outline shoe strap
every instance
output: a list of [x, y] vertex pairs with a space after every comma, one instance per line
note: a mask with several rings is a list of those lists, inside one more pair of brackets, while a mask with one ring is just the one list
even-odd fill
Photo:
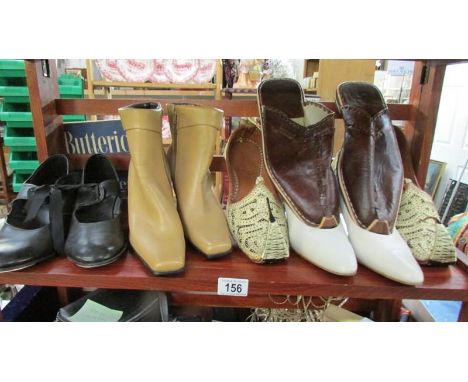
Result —
[[62, 188], [66, 187], [67, 189], [71, 187], [70, 185], [64, 186], [44, 185], [28, 189], [28, 198], [25, 204], [24, 209], [26, 216], [24, 221], [26, 224], [32, 222], [37, 216], [42, 206], [44, 206], [48, 201], [49, 207], [49, 220], [51, 236], [54, 249], [58, 254], [64, 254], [65, 236], [65, 230], [63, 218], [64, 201], [62, 194]]

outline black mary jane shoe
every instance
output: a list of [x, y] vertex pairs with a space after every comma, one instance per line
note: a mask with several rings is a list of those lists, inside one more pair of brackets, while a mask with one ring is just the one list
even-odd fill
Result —
[[68, 175], [69, 169], [69, 163], [66, 156], [61, 154], [51, 156], [38, 167], [22, 186], [16, 198], [11, 205], [11, 209], [3, 225], [0, 229], [0, 272], [14, 271], [30, 267], [50, 258], [63, 251], [63, 239], [65, 232], [63, 209], [64, 204], [71, 205], [69, 193], [62, 194], [56, 183], [62, 178]]
[[107, 265], [117, 260], [126, 250], [127, 246], [120, 218], [121, 208], [120, 185], [118, 175], [110, 160], [100, 154], [95, 154], [89, 158], [83, 171], [82, 182], [76, 198], [76, 206], [71, 218], [69, 233], [65, 245], [65, 253], [70, 260], [80, 267], [91, 268]]

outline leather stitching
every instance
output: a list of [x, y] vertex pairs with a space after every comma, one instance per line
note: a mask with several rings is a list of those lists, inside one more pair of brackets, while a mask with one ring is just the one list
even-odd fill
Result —
[[[290, 198], [278, 181], [275, 174], [271, 168], [269, 164], [268, 151], [264, 148], [265, 142], [265, 134], [266, 130], [262, 127], [262, 141], [264, 156], [265, 163], [267, 171], [269, 174], [271, 179], [277, 188], [279, 192], [286, 202], [296, 215], [304, 222], [308, 225], [314, 227], [319, 227], [320, 224], [315, 223], [306, 218], [298, 209], [294, 203]], [[266, 117], [265, 112], [267, 106], [263, 105], [261, 94], [261, 85], [257, 91], [259, 114], [261, 118], [262, 124], [264, 126]], [[334, 117], [334, 113], [324, 106], [317, 103], [313, 103], [315, 104], [324, 110], [331, 113], [323, 119]], [[302, 105], [307, 105], [311, 104], [311, 102], [303, 102]], [[323, 120], [319, 122], [320, 124]]]

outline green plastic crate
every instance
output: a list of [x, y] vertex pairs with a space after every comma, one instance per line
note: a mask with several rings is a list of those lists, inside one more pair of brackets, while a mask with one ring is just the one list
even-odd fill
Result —
[[29, 103], [29, 94], [25, 78], [0, 78], [0, 98], [3, 98], [6, 103]]
[[24, 60], [0, 60], [0, 78], [7, 78], [16, 77], [25, 78], [26, 76], [25, 65]]
[[61, 98], [83, 98], [84, 96], [84, 90], [82, 86], [66, 85], [59, 85], [59, 93]]
[[[2, 82], [0, 77], [0, 98], [4, 98], [5, 103], [30, 103], [29, 95], [29, 91], [27, 86], [9, 85], [3, 85], [7, 81]], [[64, 85], [59, 85], [59, 90], [60, 98], [84, 98], [84, 91], [82, 86]]]
[[86, 121], [86, 116], [84, 115], [64, 115], [63, 118], [63, 122], [75, 122]]
[[17, 87], [27, 87], [27, 82], [26, 78], [18, 78], [15, 77], [11, 78], [0, 78], [0, 86]]
[[4, 145], [10, 147], [12, 151], [36, 151], [36, 142], [33, 129], [17, 128], [12, 128], [7, 126], [5, 130], [4, 139]]
[[[59, 85], [59, 91], [60, 97], [65, 99], [70, 98], [84, 98], [84, 83], [83, 79], [74, 75], [68, 74], [64, 74], [59, 77], [58, 81]], [[86, 115], [63, 115], [63, 121], [67, 122], [86, 121]]]
[[63, 74], [58, 78], [59, 92], [61, 98], [84, 98], [84, 83], [83, 79], [74, 75], [68, 74]]
[[6, 103], [30, 103], [28, 88], [20, 86], [0, 86], [0, 97], [3, 98]]
[[32, 123], [33, 119], [32, 120], [32, 115], [29, 104], [21, 104], [3, 103], [3, 106], [0, 106], [0, 121], [6, 121], [8, 127], [8, 122], [28, 122]]
[[14, 170], [26, 170], [33, 171], [39, 166], [39, 162], [37, 158], [37, 153], [33, 151], [24, 152], [18, 151], [11, 151], [9, 158], [9, 167]]
[[6, 122], [6, 124], [7, 127], [18, 128], [33, 128], [33, 122], [31, 121], [10, 121]]
[[78, 86], [83, 87], [83, 79], [73, 74], [63, 74], [59, 76], [58, 80], [58, 84], [61, 85], [65, 85]]
[[13, 172], [13, 177], [12, 186], [13, 192], [19, 192], [23, 184], [28, 178], [32, 173], [34, 171], [30, 171], [24, 170], [25, 171], [17, 170]]

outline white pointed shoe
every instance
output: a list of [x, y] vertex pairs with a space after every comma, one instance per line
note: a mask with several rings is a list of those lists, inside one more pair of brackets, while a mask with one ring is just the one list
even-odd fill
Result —
[[289, 79], [271, 79], [262, 82], [258, 88], [258, 102], [262, 123], [262, 137], [265, 165], [272, 181], [286, 204], [290, 243], [298, 254], [315, 265], [337, 275], [350, 276], [356, 273], [357, 263], [353, 250], [339, 222], [339, 205], [336, 178], [331, 166], [334, 131], [334, 112], [319, 103], [305, 101], [302, 87], [297, 81]]
[[413, 256], [407, 244], [395, 228], [391, 234], [387, 235], [374, 233], [362, 228], [353, 221], [342, 198], [340, 197], [341, 210], [343, 215], [348, 232], [349, 239], [354, 249], [357, 258], [359, 262], [377, 273], [394, 281], [409, 285], [419, 285], [423, 283], [424, 279], [423, 273], [419, 265]]
[[352, 276], [356, 274], [357, 270], [357, 260], [353, 248], [350, 243], [347, 236], [342, 223], [333, 228], [325, 229], [310, 226], [301, 221], [286, 204], [285, 207], [288, 223], [290, 244], [296, 253], [318, 267], [336, 275], [345, 276]]

